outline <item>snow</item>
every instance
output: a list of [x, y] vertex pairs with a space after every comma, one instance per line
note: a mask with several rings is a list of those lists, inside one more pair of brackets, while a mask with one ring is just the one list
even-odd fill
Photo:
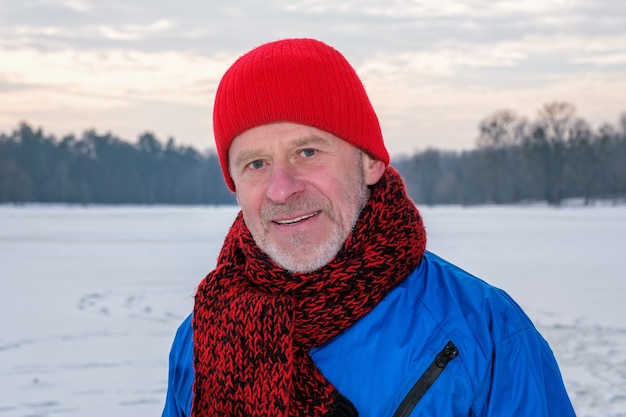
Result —
[[[212, 269], [225, 234], [238, 209], [234, 207], [172, 207], [26, 205], [19, 206], [0, 205], [0, 417], [37, 416], [115, 416], [160, 415], [167, 385], [167, 357], [175, 330], [192, 308], [194, 287]], [[427, 228], [429, 249], [487, 281], [506, 290], [520, 303], [553, 347], [578, 416], [626, 417], [626, 279], [623, 261], [626, 238], [626, 206], [566, 207], [558, 209], [543, 206], [469, 207], [420, 207]]]

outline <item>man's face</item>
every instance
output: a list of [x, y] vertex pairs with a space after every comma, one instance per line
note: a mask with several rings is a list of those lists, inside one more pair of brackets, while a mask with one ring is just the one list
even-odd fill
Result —
[[245, 132], [234, 139], [228, 151], [230, 174], [235, 184], [238, 201], [241, 207], [245, 222], [258, 246], [283, 268], [293, 272], [311, 272], [324, 266], [335, 257], [353, 228], [369, 196], [368, 186], [377, 182], [385, 171], [384, 163], [373, 159], [352, 145], [329, 133], [312, 127], [292, 123], [281, 122], [256, 127]]

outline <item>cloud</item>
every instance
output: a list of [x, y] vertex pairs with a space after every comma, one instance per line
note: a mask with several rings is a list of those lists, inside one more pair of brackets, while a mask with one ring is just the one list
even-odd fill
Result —
[[432, 146], [444, 149], [468, 149], [474, 146], [479, 121], [498, 110], [510, 109], [527, 118], [534, 119], [538, 110], [547, 103], [558, 101], [570, 102], [578, 109], [578, 114], [596, 127], [604, 123], [615, 123], [621, 113], [625, 112], [623, 92], [626, 88], [626, 79], [618, 75], [589, 73], [547, 78], [543, 85], [478, 86], [474, 85], [454, 86], [444, 82], [437, 83], [387, 84], [383, 85], [370, 83], [366, 85], [374, 106], [378, 111], [390, 152], [394, 154], [422, 149]]
[[[5, 48], [0, 50], [0, 58], [4, 63], [1, 74], [7, 83], [30, 84], [40, 89], [63, 90], [67, 93], [107, 97], [128, 100], [140, 99], [171, 100], [183, 103], [197, 101], [199, 96], [206, 95], [211, 84], [215, 84], [233, 57], [219, 55], [211, 57], [207, 57], [185, 52], [147, 52], [132, 50], [117, 49], [105, 51], [79, 52], [71, 50], [51, 51], [41, 51], [34, 49], [13, 49]], [[204, 85], [204, 89], [197, 88]]]
[[424, 0], [418, 1], [390, 0], [382, 2], [378, 0], [368, 0], [339, 2], [332, 0], [294, 0], [284, 6], [286, 10], [297, 12], [312, 13], [328, 13], [333, 12], [359, 14], [400, 18], [414, 17], [421, 18], [444, 17], [461, 17], [465, 18], [478, 17], [496, 17], [514, 14], [539, 15], [567, 10], [577, 3], [581, 3], [565, 0], [548, 0], [540, 1], [514, 0], [495, 2], [480, 0], [467, 0], [461, 2], [457, 0]]
[[62, 2], [64, 6], [71, 10], [84, 13], [84, 12], [88, 12], [91, 8], [88, 2], [87, 1], [75, 0], [66, 0]]
[[598, 67], [621, 66], [626, 65], [626, 53], [622, 52], [616, 53], [607, 53], [598, 55], [581, 57], [574, 60], [574, 62], [579, 63], [588, 63], [594, 65]]
[[[542, 80], [549, 80], [560, 74], [576, 73], [589, 70], [589, 66], [605, 67], [611, 65], [620, 65], [624, 63], [626, 39], [626, 34], [619, 37], [530, 36], [520, 40], [496, 42], [481, 44], [460, 41], [435, 43], [431, 47], [397, 52], [380, 52], [364, 60], [358, 67], [359, 73], [373, 83], [378, 80], [391, 85], [400, 83], [406, 89], [422, 82], [438, 82], [455, 77], [477, 84], [493, 84], [498, 81], [483, 75], [504, 68], [507, 75], [503, 81], [528, 80], [524, 84], [543, 84]], [[525, 62], [531, 62], [536, 67], [532, 69], [524, 68]], [[551, 61], [558, 61], [560, 65], [553, 65]]]
[[[185, 138], [187, 143], [197, 141], [206, 142], [208, 122], [205, 118], [188, 120], [202, 114], [208, 115], [210, 103], [220, 77], [235, 57], [221, 54], [208, 57], [187, 52], [148, 52], [120, 49], [87, 52], [74, 50], [42, 51], [35, 49], [13, 49], [0, 47], [0, 61], [8, 63], [0, 69], [0, 88], [3, 92], [0, 102], [0, 129], [12, 129], [21, 119], [39, 123], [57, 135], [90, 127], [108, 130], [117, 129], [116, 133], [131, 139], [138, 132], [152, 129]], [[203, 134], [190, 135], [190, 125]]]
[[155, 33], [161, 32], [172, 28], [173, 24], [168, 20], [163, 19], [143, 25], [122, 25], [121, 28], [117, 28], [107, 25], [102, 25], [97, 27], [97, 31], [105, 38], [115, 40], [137, 40]]
[[376, 106], [392, 151], [432, 144], [450, 148], [472, 147], [478, 121], [497, 109], [508, 108], [530, 115], [548, 101], [567, 100], [578, 107], [581, 116], [595, 120], [610, 120], [626, 109], [626, 100], [619, 94], [626, 78], [626, 3], [609, 0], [512, 0], [496, 2], [481, 0], [358, 0], [339, 1], [333, 0], [232, 0], [222, 3], [189, 0], [184, 2], [121, 0], [102, 2], [83, 0], [0, 0], [3, 10], [0, 19], [0, 132], [25, 119], [62, 129], [81, 129], [86, 125], [118, 130], [127, 135], [153, 127], [186, 142], [206, 144], [214, 91], [223, 72], [241, 53], [265, 41], [292, 36], [317, 37], [338, 48], [354, 64]]

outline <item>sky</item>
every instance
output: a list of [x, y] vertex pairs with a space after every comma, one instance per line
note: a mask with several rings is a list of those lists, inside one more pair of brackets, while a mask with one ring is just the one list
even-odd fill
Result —
[[480, 121], [500, 110], [511, 110], [521, 117], [535, 120], [538, 111], [550, 102], [567, 102], [575, 106], [578, 115], [597, 128], [606, 122], [616, 126], [626, 110], [626, 2], [619, 0], [421, 0], [316, 0], [179, 0], [0, 0], [0, 133], [10, 133], [23, 121], [59, 138], [93, 129], [133, 142], [144, 132], [151, 132], [164, 142], [171, 137], [179, 144], [202, 150], [214, 149], [211, 118], [215, 91], [223, 73], [241, 54], [265, 42], [292, 37], [311, 37], [324, 41], [341, 51], [356, 69], [379, 116], [386, 143], [392, 156], [433, 148], [449, 150], [471, 149], [475, 146]]

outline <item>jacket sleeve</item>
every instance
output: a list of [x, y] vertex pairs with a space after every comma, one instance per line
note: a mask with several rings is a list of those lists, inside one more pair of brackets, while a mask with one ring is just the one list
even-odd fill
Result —
[[194, 376], [193, 367], [193, 334], [190, 315], [180, 326], [175, 336], [169, 356], [168, 385], [162, 417], [187, 417], [191, 415], [192, 397], [192, 389]]
[[477, 416], [492, 417], [506, 415], [513, 415], [517, 417], [549, 417], [553, 416], [566, 417], [570, 416], [575, 417], [575, 413], [565, 388], [557, 362], [548, 344], [535, 328], [520, 331], [496, 344], [492, 353], [492, 366], [485, 375], [475, 403], [475, 408]]

